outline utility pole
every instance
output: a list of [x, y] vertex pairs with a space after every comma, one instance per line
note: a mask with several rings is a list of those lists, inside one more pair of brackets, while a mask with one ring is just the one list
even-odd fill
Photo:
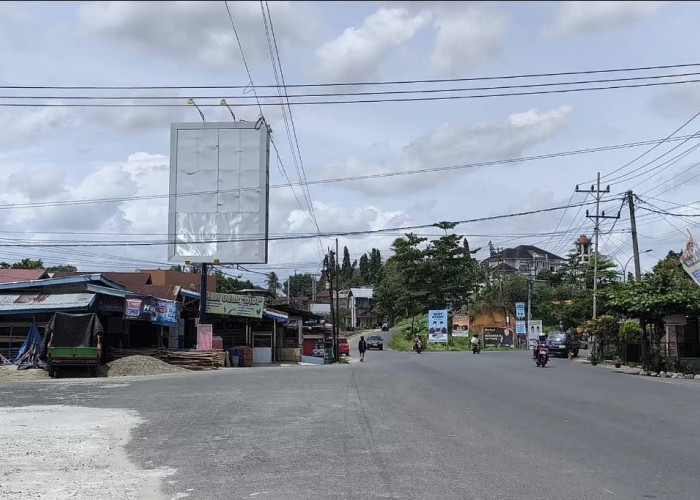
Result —
[[[331, 261], [332, 252], [328, 247], [327, 270], [328, 282], [329, 286], [330, 300], [330, 310], [331, 316], [333, 323], [333, 327], [332, 336], [336, 335], [335, 334], [335, 330], [337, 321], [336, 316], [334, 294], [332, 267], [335, 267], [335, 263]], [[325, 342], [325, 334], [324, 337], [324, 349], [327, 344]]]
[[[594, 232], [595, 243], [594, 244], [594, 271], [593, 294], [593, 319], [597, 319], [597, 299], [598, 277], [598, 259], [599, 239], [600, 219], [617, 219], [621, 216], [618, 212], [617, 216], [606, 216], [604, 212], [600, 213], [600, 203], [601, 193], [610, 193], [610, 188], [608, 185], [605, 190], [600, 190], [600, 171], [597, 174], [597, 183], [595, 186], [591, 186], [590, 192], [595, 194], [596, 198], [596, 212], [595, 216], [590, 216], [588, 209], [586, 212], [586, 217], [595, 221]], [[579, 190], [579, 186], [576, 186], [576, 192], [587, 192]]]
[[641, 271], [640, 258], [636, 225], [634, 202], [634, 196], [632, 190], [626, 192], [630, 212], [631, 232], [633, 247], [633, 254], [635, 266], [635, 281], [641, 281]]
[[339, 277], [337, 261], [339, 253], [338, 238], [336, 238], [335, 241], [336, 248], [335, 259], [335, 270], [334, 268], [336, 283], [336, 311], [337, 321], [335, 326], [334, 345], [334, 359], [336, 362], [339, 361], [338, 347], [339, 339], [340, 328], [339, 321], [340, 317], [339, 298]]

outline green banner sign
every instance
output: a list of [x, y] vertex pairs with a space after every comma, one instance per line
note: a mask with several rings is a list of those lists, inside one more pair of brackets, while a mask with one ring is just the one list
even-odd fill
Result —
[[206, 310], [207, 314], [215, 314], [247, 317], [256, 318], [262, 318], [264, 305], [264, 298], [244, 295], [207, 292], [207, 305]]

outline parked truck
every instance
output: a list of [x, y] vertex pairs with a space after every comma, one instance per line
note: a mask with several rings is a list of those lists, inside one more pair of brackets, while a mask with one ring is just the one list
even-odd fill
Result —
[[46, 357], [50, 376], [58, 378], [65, 368], [87, 368], [93, 378], [97, 376], [102, 357], [102, 346], [103, 328], [99, 319], [95, 313], [79, 314], [55, 313], [47, 325], [45, 333], [45, 339]]

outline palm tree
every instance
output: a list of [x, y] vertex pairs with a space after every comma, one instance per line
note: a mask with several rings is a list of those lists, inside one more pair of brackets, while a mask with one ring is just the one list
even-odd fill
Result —
[[278, 292], [281, 288], [281, 284], [278, 277], [275, 272], [271, 272], [267, 274], [266, 284], [267, 282], [267, 289], [276, 297]]

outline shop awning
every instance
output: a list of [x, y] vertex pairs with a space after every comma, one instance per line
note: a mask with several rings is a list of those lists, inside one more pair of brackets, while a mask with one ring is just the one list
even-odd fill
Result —
[[263, 316], [277, 321], [288, 322], [289, 318], [287, 313], [272, 309], [264, 308], [263, 311]]
[[91, 293], [57, 294], [31, 293], [23, 294], [6, 294], [0, 295], [0, 315], [17, 314], [25, 314], [61, 312], [80, 312], [89, 310], [95, 300], [95, 294]]

